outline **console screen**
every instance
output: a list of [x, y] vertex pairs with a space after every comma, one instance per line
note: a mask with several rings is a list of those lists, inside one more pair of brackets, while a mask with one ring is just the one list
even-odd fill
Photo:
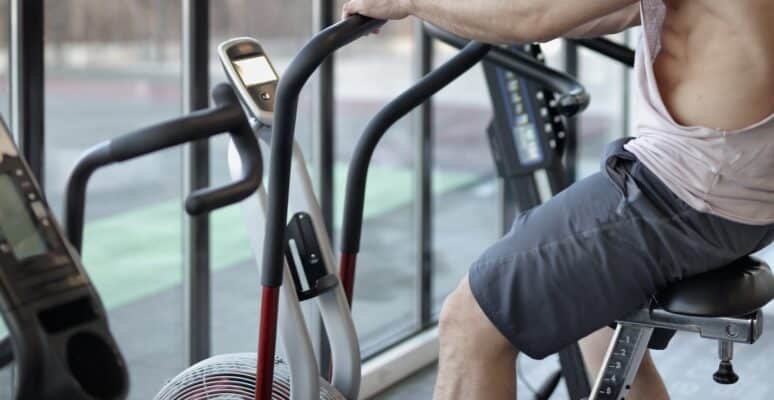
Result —
[[234, 64], [240, 77], [246, 86], [250, 86], [257, 85], [269, 82], [276, 81], [278, 78], [264, 55], [256, 57], [246, 58], [234, 61]]
[[12, 250], [17, 260], [22, 260], [29, 257], [45, 253], [48, 249], [46, 242], [39, 230], [26, 206], [26, 200], [11, 178], [6, 175], [0, 175], [0, 232], [5, 238]]

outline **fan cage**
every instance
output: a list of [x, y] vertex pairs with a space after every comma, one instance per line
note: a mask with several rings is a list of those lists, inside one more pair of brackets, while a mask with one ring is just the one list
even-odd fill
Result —
[[[161, 400], [254, 400], [255, 383], [256, 353], [234, 353], [215, 356], [202, 361], [188, 368], [167, 382], [154, 399]], [[287, 363], [279, 357], [275, 357], [274, 368], [274, 379], [272, 393], [272, 399], [281, 400], [290, 400], [290, 373]], [[320, 378], [320, 400], [345, 400], [343, 396], [326, 381]]]

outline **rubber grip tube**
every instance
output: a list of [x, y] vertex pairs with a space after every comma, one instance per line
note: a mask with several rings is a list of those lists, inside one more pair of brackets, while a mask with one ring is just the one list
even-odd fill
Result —
[[[555, 92], [559, 95], [557, 105], [561, 114], [568, 117], [574, 116], [582, 111], [588, 106], [590, 98], [583, 85], [569, 75], [551, 68], [527, 56], [503, 47], [494, 46], [487, 56], [485, 60], [536, 82]], [[469, 41], [425, 22], [424, 29], [430, 36], [457, 48], [463, 48]]]
[[[396, 122], [475, 65], [485, 57], [493, 46], [476, 42], [469, 42], [458, 54], [442, 65], [428, 74], [385, 106], [370, 120], [356, 145], [349, 168], [345, 192], [341, 245], [341, 252], [350, 256], [358, 253], [361, 236], [367, 175], [371, 159], [376, 147], [388, 129]], [[352, 293], [351, 288], [348, 293]]]

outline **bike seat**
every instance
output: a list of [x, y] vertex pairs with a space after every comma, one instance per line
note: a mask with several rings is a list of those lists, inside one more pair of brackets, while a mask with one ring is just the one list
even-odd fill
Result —
[[774, 298], [774, 275], [768, 265], [760, 259], [747, 256], [721, 268], [680, 281], [659, 292], [655, 297], [655, 302], [657, 306], [671, 313], [704, 317], [732, 317], [745, 315], [754, 312], [765, 305]]

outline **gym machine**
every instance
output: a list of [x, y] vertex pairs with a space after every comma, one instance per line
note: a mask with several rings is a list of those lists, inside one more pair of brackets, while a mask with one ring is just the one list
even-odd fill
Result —
[[[354, 274], [355, 251], [343, 251], [341, 282], [333, 268], [333, 252], [300, 150], [293, 139], [295, 117], [298, 95], [305, 82], [322, 60], [336, 50], [384, 23], [360, 16], [354, 16], [319, 33], [295, 56], [275, 91], [276, 74], [259, 44], [251, 39], [241, 38], [225, 42], [219, 49], [220, 58], [245, 107], [251, 114], [256, 131], [271, 147], [272, 154], [268, 192], [264, 187], [242, 204], [255, 257], [263, 259], [262, 283], [264, 287], [258, 355], [246, 353], [220, 356], [193, 366], [170, 381], [156, 399], [171, 399], [183, 393], [218, 394], [251, 392], [249, 367], [257, 363], [256, 398], [357, 398], [360, 379], [359, 349], [349, 310]], [[364, 185], [371, 153], [378, 140], [393, 123], [490, 54], [492, 46], [471, 42], [456, 56], [426, 76], [391, 102], [371, 120], [356, 149], [348, 181], [343, 242], [357, 246], [361, 229]], [[308, 332], [300, 308], [300, 302], [315, 298], [330, 341], [334, 372], [330, 384], [320, 377]], [[546, 78], [543, 67], [528, 58], [516, 59], [510, 54], [493, 53], [495, 59], [518, 70], [528, 70], [555, 86], [567, 85], [567, 79], [554, 76]], [[560, 99], [566, 113], [576, 112], [583, 108], [587, 99], [582, 88], [570, 84], [569, 94]], [[278, 331], [288, 362], [274, 357]], [[231, 151], [229, 157], [232, 176], [241, 174], [242, 167]], [[215, 375], [219, 384], [202, 385]], [[267, 123], [273, 123], [271, 135], [266, 128]], [[289, 209], [291, 213], [288, 223], [286, 217]]]
[[129, 379], [124, 360], [110, 331], [104, 307], [79, 258], [82, 241], [86, 186], [92, 173], [103, 166], [131, 159], [177, 145], [229, 132], [246, 171], [236, 180], [218, 187], [202, 189], [190, 194], [186, 200], [186, 211], [197, 215], [240, 201], [255, 192], [262, 178], [260, 151], [237, 99], [228, 85], [221, 85], [212, 90], [216, 106], [115, 138], [93, 147], [79, 161], [69, 177], [66, 192], [64, 230], [59, 227], [28, 167], [19, 154], [4, 123], [0, 122], [0, 268], [0, 305], [4, 319], [10, 331], [10, 338], [1, 357], [6, 364], [15, 361], [15, 400], [75, 399], [124, 399], [128, 393]]
[[[258, 366], [256, 398], [268, 399], [357, 398], [361, 379], [359, 346], [351, 317], [345, 285], [337, 278], [333, 251], [300, 149], [293, 138], [297, 99], [304, 82], [327, 55], [384, 23], [358, 16], [333, 26], [316, 35], [293, 60], [275, 91], [276, 74], [259, 44], [252, 39], [240, 38], [222, 43], [218, 52], [227, 75], [237, 89], [244, 106], [250, 113], [263, 146], [271, 145], [272, 156], [268, 194], [263, 187], [242, 205], [256, 259], [278, 257], [279, 266], [265, 267], [262, 274], [264, 288], [258, 358], [255, 354], [233, 354], [194, 365], [170, 381], [157, 398], [170, 400], [177, 393], [206, 390], [209, 397], [242, 389], [251, 391], [250, 382], [240, 382], [236, 375], [206, 388], [196, 385], [205, 377], [218, 372], [221, 378], [238, 363], [242, 372], [249, 368], [255, 374], [256, 361]], [[451, 60], [422, 79], [412, 97], [427, 98], [473, 66], [486, 54], [489, 45], [473, 44]], [[328, 335], [333, 366], [330, 384], [320, 376], [300, 302], [315, 299]], [[278, 329], [287, 362], [274, 357], [274, 341]], [[230, 148], [229, 162], [232, 175], [240, 175], [243, 167]], [[404, 114], [416, 106], [406, 103]], [[272, 242], [281, 247], [270, 253]], [[285, 219], [288, 209], [292, 212], [289, 222]], [[269, 136], [267, 128], [272, 123], [273, 130]], [[270, 228], [277, 225], [282, 228], [279, 232]], [[283, 210], [271, 210], [279, 205]]]
[[16, 360], [15, 399], [59, 399], [124, 398], [128, 387], [128, 378], [124, 361], [108, 328], [105, 311], [79, 260], [76, 251], [69, 245], [46, 203], [38, 186], [25, 161], [19, 155], [4, 121], [0, 126], [0, 221], [1, 238], [0, 243], [0, 304], [5, 322], [9, 329], [12, 353], [2, 357], [7, 361]]

